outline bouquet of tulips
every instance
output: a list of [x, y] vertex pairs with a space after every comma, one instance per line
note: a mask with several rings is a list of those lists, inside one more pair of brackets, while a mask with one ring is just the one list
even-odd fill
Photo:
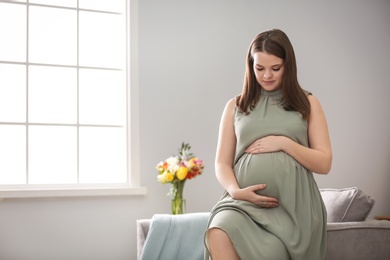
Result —
[[202, 173], [204, 168], [204, 164], [203, 160], [197, 158], [189, 151], [191, 147], [188, 143], [182, 143], [182, 145], [177, 156], [172, 156], [165, 160], [157, 164], [156, 168], [158, 172], [157, 180], [161, 183], [165, 184], [170, 183], [174, 184], [168, 195], [170, 194], [173, 196], [172, 205], [172, 214], [184, 214], [184, 206], [185, 200], [183, 200], [183, 195], [184, 184], [186, 180], [194, 178]]
[[164, 161], [157, 164], [156, 168], [158, 172], [157, 180], [162, 183], [172, 183], [180, 181], [184, 181], [188, 179], [191, 179], [201, 174], [204, 168], [204, 162], [196, 157], [191, 153], [189, 152], [190, 148], [191, 148], [189, 144], [182, 143], [182, 147], [179, 150], [179, 155], [170, 157]]

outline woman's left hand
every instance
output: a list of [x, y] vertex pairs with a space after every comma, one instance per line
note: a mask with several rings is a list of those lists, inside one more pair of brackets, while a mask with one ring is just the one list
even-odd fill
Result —
[[248, 146], [246, 150], [246, 153], [253, 154], [264, 153], [275, 152], [283, 150], [284, 144], [289, 140], [287, 137], [283, 136], [275, 136], [271, 135], [263, 138], [258, 139]]

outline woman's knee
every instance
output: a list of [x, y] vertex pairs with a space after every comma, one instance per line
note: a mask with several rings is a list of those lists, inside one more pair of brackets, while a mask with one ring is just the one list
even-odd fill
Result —
[[207, 233], [206, 237], [210, 240], [215, 241], [230, 241], [230, 239], [226, 232], [223, 230], [219, 228], [210, 228], [207, 232]]
[[229, 237], [226, 233], [226, 232], [221, 229], [217, 228], [212, 228], [207, 231], [206, 237], [209, 250], [212, 259], [223, 259], [225, 260], [230, 259], [235, 260], [240, 259]]

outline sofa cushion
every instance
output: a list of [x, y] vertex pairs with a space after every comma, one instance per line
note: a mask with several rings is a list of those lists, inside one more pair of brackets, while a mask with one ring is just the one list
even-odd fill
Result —
[[320, 189], [321, 195], [323, 199], [327, 212], [327, 222], [341, 222], [360, 221], [364, 221], [367, 217], [371, 211], [376, 201], [366, 194], [361, 190], [355, 187], [350, 188], [336, 189]]

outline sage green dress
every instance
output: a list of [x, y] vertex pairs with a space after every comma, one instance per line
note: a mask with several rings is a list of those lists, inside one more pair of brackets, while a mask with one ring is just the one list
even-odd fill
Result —
[[[270, 135], [282, 135], [288, 137], [301, 145], [308, 146], [308, 124], [298, 112], [284, 110], [280, 103], [282, 93], [280, 89], [270, 92], [262, 90], [259, 103], [249, 115], [245, 115], [235, 109], [234, 125], [237, 140], [234, 164], [234, 172], [241, 188], [256, 184], [267, 184], [267, 188], [258, 192], [258, 194], [278, 198], [279, 206], [275, 208], [262, 208], [245, 201], [233, 200], [226, 191], [212, 210], [208, 224], [208, 228], [220, 228], [228, 234], [238, 254], [242, 260], [282, 260], [286, 259], [301, 260], [317, 260], [324, 259], [326, 248], [326, 211], [318, 188], [312, 173], [285, 152], [277, 152], [258, 154], [248, 154], [244, 151], [254, 140]], [[206, 240], [205, 259], [210, 259]]]

